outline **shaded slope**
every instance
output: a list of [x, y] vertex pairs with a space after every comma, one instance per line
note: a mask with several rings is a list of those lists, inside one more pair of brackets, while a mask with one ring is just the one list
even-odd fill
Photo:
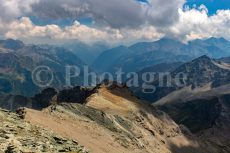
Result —
[[171, 101], [168, 99], [167, 103], [163, 103], [160, 101], [154, 104], [156, 106], [162, 110], [168, 113], [178, 124], [182, 124], [186, 126], [194, 133], [198, 136], [201, 141], [204, 141], [205, 145], [215, 150], [219, 150], [225, 153], [229, 152], [230, 148], [229, 140], [230, 120], [229, 116], [230, 108], [230, 100], [229, 102], [230, 94], [230, 85], [226, 85], [207, 91], [199, 92], [199, 93], [185, 96], [183, 99], [177, 101], [173, 100]]

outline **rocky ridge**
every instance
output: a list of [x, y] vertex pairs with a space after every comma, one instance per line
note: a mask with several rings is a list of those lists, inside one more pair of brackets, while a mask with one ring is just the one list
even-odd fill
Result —
[[[146, 85], [151, 85], [155, 87], [155, 92], [153, 93], [143, 93], [141, 87], [135, 89], [134, 91], [135, 95], [136, 95], [141, 98], [153, 103], [157, 101], [167, 97], [169, 95], [174, 93], [175, 92], [182, 91], [183, 89], [183, 94], [179, 96], [177, 95], [177, 99], [179, 98], [183, 99], [183, 97], [193, 93], [206, 90], [210, 90], [221, 86], [230, 83], [229, 77], [230, 75], [230, 66], [229, 64], [222, 61], [216, 60], [204, 55], [190, 62], [184, 64], [175, 69], [170, 72], [170, 76], [169, 85], [167, 85], [167, 80], [166, 82], [167, 75], [164, 76], [164, 79], [155, 76], [155, 80], [150, 83]], [[177, 81], [178, 78], [176, 76], [181, 73], [185, 74], [185, 79], [179, 78], [180, 81]], [[163, 86], [159, 84], [161, 84], [161, 80], [164, 80], [163, 85]], [[176, 84], [179, 82], [182, 86]]]
[[[213, 129], [207, 130], [208, 127], [202, 127], [201, 131], [193, 131], [189, 125], [183, 122], [179, 122], [172, 116], [176, 123], [165, 113], [145, 101], [136, 98], [126, 85], [121, 85], [114, 82], [109, 86], [103, 84], [91, 89], [87, 88], [77, 87], [57, 92], [52, 89], [48, 89], [37, 96], [38, 102], [42, 102], [43, 109], [39, 109], [35, 110], [30, 108], [25, 109], [25, 113], [20, 111], [18, 112], [20, 117], [26, 121], [18, 120], [12, 125], [18, 125], [18, 123], [28, 124], [32, 127], [38, 127], [38, 132], [43, 132], [43, 128], [55, 132], [54, 136], [60, 135], [62, 139], [68, 138], [67, 143], [76, 140], [88, 148], [90, 152], [99, 153], [105, 153], [109, 152], [114, 153], [120, 152], [129, 153], [182, 153], [189, 153], [193, 152], [200, 153], [208, 152], [217, 153], [222, 152], [227, 153], [230, 149], [220, 147], [225, 145], [228, 139], [222, 139], [223, 133], [214, 128], [217, 132], [216, 136], [206, 138], [209, 136]], [[203, 115], [204, 119], [208, 119], [205, 125], [215, 125], [213, 121], [206, 117], [202, 110], [211, 104], [204, 105], [195, 105], [194, 110], [198, 112], [197, 115]], [[212, 110], [217, 110], [212, 119], [216, 120], [215, 115], [218, 117], [220, 113], [214, 102], [214, 104], [207, 113], [208, 118], [210, 112], [212, 116]], [[55, 144], [56, 140], [51, 133], [50, 142]], [[38, 136], [39, 140], [43, 142], [44, 136]], [[220, 112], [225, 116], [227, 110]], [[202, 125], [199, 119], [196, 125]], [[35, 132], [31, 137], [37, 137]], [[49, 136], [49, 132], [44, 134]], [[221, 118], [222, 121], [227, 118]], [[35, 146], [41, 146], [36, 143]], [[57, 147], [63, 146], [58, 144]], [[219, 142], [212, 141], [219, 140]]]
[[85, 103], [80, 103], [60, 102], [55, 107], [51, 106], [41, 111], [36, 111], [31, 109], [27, 109], [27, 113], [25, 119], [35, 125], [39, 125], [48, 128], [61, 135], [72, 139], [76, 139], [85, 146], [92, 152], [99, 153], [105, 153], [109, 152], [114, 153], [120, 152], [129, 153], [160, 153], [158, 152], [167, 153], [178, 153], [182, 151], [185, 153], [189, 153], [193, 151], [200, 153], [207, 151], [202, 143], [184, 127], [178, 125], [165, 113], [156, 109], [152, 106], [144, 101], [137, 99], [127, 87], [115, 84], [111, 85], [113, 86], [108, 87], [104, 85], [97, 87], [96, 91], [86, 98]]

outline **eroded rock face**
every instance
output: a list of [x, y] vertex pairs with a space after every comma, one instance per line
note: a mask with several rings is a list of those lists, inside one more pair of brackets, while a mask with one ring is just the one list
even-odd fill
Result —
[[51, 105], [54, 97], [57, 93], [58, 92], [54, 89], [52, 88], [48, 88], [44, 90], [39, 94], [35, 95], [32, 99], [33, 103], [32, 107], [35, 109], [42, 109], [47, 107]]
[[86, 88], [78, 86], [76, 87], [62, 90], [58, 92], [56, 89], [52, 88], [48, 88], [43, 90], [42, 92], [38, 94], [33, 97], [27, 97], [18, 95], [14, 95], [0, 94], [0, 107], [8, 110], [15, 111], [19, 108], [22, 107], [30, 108], [34, 109], [39, 110], [49, 107], [51, 105], [56, 105], [63, 102], [72, 103], [79, 103], [83, 104], [90, 95], [96, 92], [96, 88]]
[[57, 102], [59, 103], [63, 102], [76, 103], [84, 103], [87, 98], [92, 94], [95, 93], [95, 90], [93, 89], [86, 88], [78, 86], [70, 89], [66, 89], [61, 91], [57, 94]]
[[8, 111], [2, 110], [0, 110], [0, 123], [1, 121], [0, 128], [0, 152], [10, 153], [29, 152], [37, 152], [35, 153], [44, 152], [48, 152], [53, 153], [60, 152], [87, 153], [88, 151], [76, 141], [63, 138], [43, 128], [36, 126], [34, 126], [20, 119], [18, 115], [15, 114]]

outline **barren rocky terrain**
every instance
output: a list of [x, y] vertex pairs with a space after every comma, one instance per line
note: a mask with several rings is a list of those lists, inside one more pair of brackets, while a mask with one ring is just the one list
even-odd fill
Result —
[[[170, 112], [161, 108], [152, 105], [135, 97], [126, 85], [120, 85], [114, 82], [111, 86], [107, 87], [104, 83], [92, 89], [78, 87], [58, 92], [51, 92], [53, 89], [48, 89], [44, 92], [35, 96], [36, 103], [30, 107], [16, 111], [19, 115], [6, 111], [1, 110], [0, 117], [2, 123], [0, 127], [1, 141], [1, 151], [13, 150], [15, 152], [80, 152], [106, 153], [110, 152], [115, 153], [119, 152], [124, 153], [202, 153], [210, 152], [217, 153], [229, 153], [228, 136], [224, 134], [228, 129], [228, 124], [224, 124], [228, 119], [228, 105], [227, 98], [219, 103], [227, 105], [221, 112], [221, 117], [216, 121], [215, 114], [212, 110], [217, 110], [217, 116], [219, 111], [215, 104], [198, 101], [195, 106], [187, 110], [186, 104], [182, 109], [172, 107]], [[182, 117], [188, 117], [195, 124], [187, 124], [187, 122], [179, 122], [173, 114], [177, 116], [179, 120], [186, 119]], [[44, 109], [35, 109], [39, 101], [44, 105]], [[202, 130], [195, 131], [190, 127], [202, 127]], [[161, 109], [169, 113], [169, 116], [159, 109]], [[195, 116], [191, 116], [191, 111], [194, 111]], [[207, 111], [202, 113], [205, 107]], [[178, 109], [177, 113], [172, 111]], [[188, 102], [188, 106], [192, 105]]]
[[55, 133], [40, 126], [30, 124], [30, 123], [20, 119], [18, 115], [14, 113], [10, 112], [6, 110], [0, 110], [0, 123], [1, 121], [0, 128], [0, 152], [9, 153], [38, 153], [45, 152], [54, 153], [58, 152], [81, 153], [85, 153], [89, 152], [85, 149], [85, 147], [81, 145], [76, 141], [71, 139], [67, 139], [56, 134]]
[[115, 153], [120, 152], [127, 153], [131, 152], [142, 153], [178, 153], [182, 151], [186, 153], [195, 152], [205, 152], [204, 148], [196, 138], [196, 137], [189, 133], [186, 128], [178, 126], [170, 117], [147, 103], [138, 99], [124, 86], [119, 86], [115, 85], [108, 87], [101, 85], [96, 92], [87, 98], [85, 104], [69, 103], [61, 103], [55, 107], [51, 106], [41, 111], [37, 111], [32, 109], [27, 109], [25, 120], [34, 125], [38, 125], [50, 130], [51, 130], [60, 135], [77, 141], [88, 148], [90, 152], [99, 153], [105, 153], [110, 152]]

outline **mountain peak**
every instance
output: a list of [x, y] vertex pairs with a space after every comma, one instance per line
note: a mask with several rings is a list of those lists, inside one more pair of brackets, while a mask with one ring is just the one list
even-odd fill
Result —
[[178, 41], [172, 38], [166, 37], [161, 38], [159, 41]]
[[[187, 70], [188, 67], [190, 68], [188, 69], [199, 71], [201, 71], [199, 70], [204, 68], [202, 67], [208, 68], [208, 67], [212, 68], [210, 67], [214, 68], [211, 66], [215, 64], [214, 63], [212, 59], [208, 56], [206, 55], [202, 55], [204, 56], [200, 56], [200, 57], [195, 59], [190, 62], [186, 63], [177, 69], [178, 72], [178, 70], [182, 71], [180, 70], [184, 69], [183, 72]], [[187, 68], [185, 68], [186, 66]]]
[[161, 39], [155, 42], [157, 43], [168, 44], [168, 43], [181, 44], [183, 44], [181, 42], [176, 39], [171, 38], [167, 37], [165, 37]]
[[206, 38], [205, 42], [210, 43], [229, 43], [229, 41], [222, 37], [218, 38], [214, 37], [211, 37], [207, 39]]
[[210, 57], [206, 55], [203, 55], [201, 56], [194, 60], [211, 60], [211, 58]]
[[4, 48], [13, 50], [17, 50], [25, 46], [25, 45], [22, 41], [18, 40], [11, 39], [8, 39], [4, 40], [0, 40], [0, 46], [4, 47]]

